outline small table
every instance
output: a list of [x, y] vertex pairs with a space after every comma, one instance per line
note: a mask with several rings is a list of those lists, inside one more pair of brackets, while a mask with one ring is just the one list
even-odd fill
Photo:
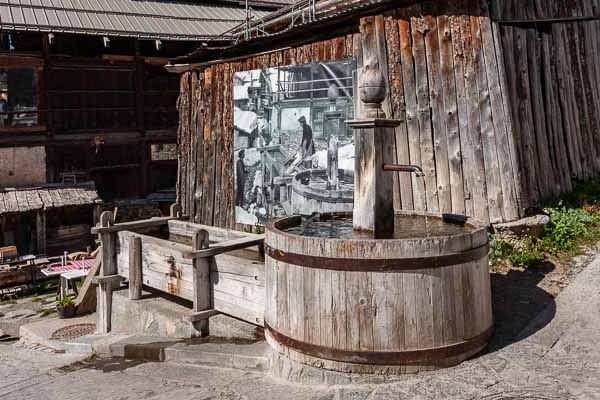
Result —
[[78, 295], [78, 290], [76, 285], [76, 281], [81, 281], [88, 275], [89, 269], [77, 269], [60, 274], [60, 289], [59, 298], [62, 299], [68, 296], [69, 287], [69, 283], [71, 283], [72, 288], [76, 296]]

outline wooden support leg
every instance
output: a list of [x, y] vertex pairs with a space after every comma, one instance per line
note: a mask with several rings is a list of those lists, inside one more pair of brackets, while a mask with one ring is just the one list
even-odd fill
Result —
[[67, 297], [68, 293], [68, 282], [66, 278], [61, 275], [59, 278], [59, 290], [60, 294], [59, 296], [60, 300], [61, 300]]
[[96, 333], [103, 334], [108, 334], [111, 330], [112, 297], [112, 294], [114, 288], [118, 287], [122, 278], [117, 275], [94, 278], [93, 282], [98, 285], [97, 296], [96, 329]]
[[96, 333], [101, 334], [105, 334], [109, 333], [111, 329], [112, 287], [112, 281], [101, 281], [98, 285], [97, 295], [96, 328]]
[[129, 239], [129, 299], [134, 300], [139, 300], [142, 296], [142, 265], [141, 242], [141, 237], [134, 236]]
[[[96, 327], [97, 333], [105, 334], [110, 332], [111, 324], [112, 295], [114, 280], [104, 278], [115, 276], [117, 272], [116, 264], [115, 243], [114, 233], [102, 233], [100, 237], [102, 245], [102, 261], [101, 270], [98, 278], [97, 303], [97, 320]], [[107, 211], [102, 213], [100, 220], [100, 227], [108, 227], [114, 224], [114, 216], [112, 212]]]
[[[194, 260], [193, 280], [194, 286], [194, 314], [211, 309], [210, 278], [210, 264], [213, 258], [200, 258]], [[199, 230], [194, 233], [192, 237], [192, 245], [194, 250], [200, 250], [209, 248], [209, 233], [205, 230]], [[201, 321], [196, 322], [196, 327], [201, 333], [203, 337], [209, 334], [209, 321], [206, 319]]]

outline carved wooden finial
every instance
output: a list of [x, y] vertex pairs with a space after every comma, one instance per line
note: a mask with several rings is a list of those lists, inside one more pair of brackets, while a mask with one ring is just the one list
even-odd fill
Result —
[[359, 89], [360, 99], [364, 104], [362, 118], [386, 118], [386, 116], [382, 109], [381, 103], [385, 100], [387, 93], [386, 81], [380, 68], [377, 59], [373, 58], [370, 58], [362, 69], [359, 79]]

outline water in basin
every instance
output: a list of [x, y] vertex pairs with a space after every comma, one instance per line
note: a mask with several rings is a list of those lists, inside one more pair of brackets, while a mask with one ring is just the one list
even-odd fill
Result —
[[[328, 181], [326, 175], [320, 174], [310, 174], [310, 180], [308, 186], [312, 189], [325, 191], [329, 190], [327, 187]], [[339, 191], [352, 191], [354, 187], [354, 183], [353, 178], [343, 175], [339, 177]]]
[[[459, 223], [445, 222], [443, 219], [423, 216], [417, 216], [397, 215], [395, 218], [395, 226], [394, 239], [414, 239], [421, 238], [450, 236], [468, 233], [478, 229], [468, 224], [463, 225]], [[354, 231], [353, 228], [352, 218], [348, 216], [332, 217], [325, 219], [314, 219], [308, 218], [304, 219], [300, 225], [286, 229], [285, 232], [303, 236], [342, 239], [371, 239], [372, 235], [367, 232]]]

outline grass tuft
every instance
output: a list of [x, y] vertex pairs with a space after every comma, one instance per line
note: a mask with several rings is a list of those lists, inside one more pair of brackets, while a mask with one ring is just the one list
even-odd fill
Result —
[[551, 256], [575, 255], [583, 246], [600, 240], [600, 179], [577, 185], [573, 192], [565, 195], [553, 201], [530, 210], [531, 215], [542, 213], [549, 216], [550, 220], [545, 229], [543, 237], [539, 238], [528, 236], [523, 237], [515, 243], [509, 243], [492, 235], [490, 239], [491, 246], [490, 261], [492, 269], [508, 263], [517, 268], [526, 268], [536, 265]]

